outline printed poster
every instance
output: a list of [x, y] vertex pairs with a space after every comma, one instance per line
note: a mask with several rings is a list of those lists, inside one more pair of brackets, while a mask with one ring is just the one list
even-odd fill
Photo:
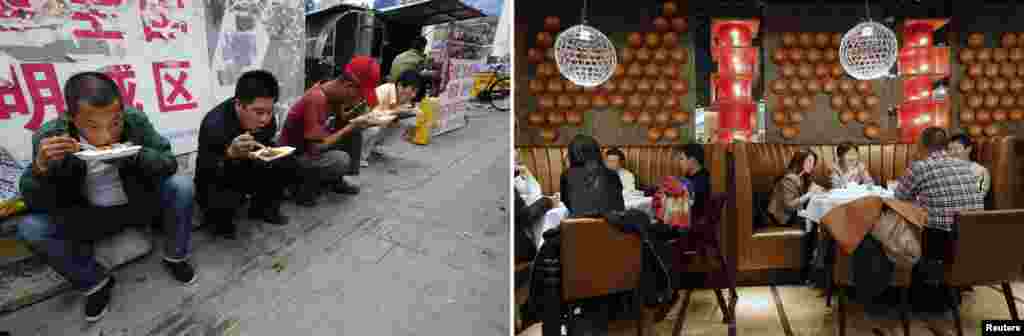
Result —
[[31, 160], [31, 134], [46, 121], [57, 117], [66, 110], [62, 89], [66, 80], [77, 72], [99, 71], [110, 75], [118, 84], [125, 104], [143, 111], [161, 134], [170, 140], [177, 154], [196, 151], [197, 131], [203, 116], [213, 106], [203, 2], [190, 0], [0, 0], [0, 130], [4, 139], [2, 145], [18, 160]]

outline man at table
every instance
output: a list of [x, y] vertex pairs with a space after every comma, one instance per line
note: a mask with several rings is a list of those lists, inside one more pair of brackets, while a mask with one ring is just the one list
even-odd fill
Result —
[[235, 239], [236, 229], [234, 221], [235, 211], [245, 203], [246, 194], [253, 197], [249, 209], [249, 216], [276, 225], [284, 225], [289, 220], [279, 211], [285, 187], [292, 182], [288, 177], [294, 175], [294, 164], [290, 157], [267, 163], [255, 158], [251, 152], [271, 145], [277, 125], [273, 117], [274, 105], [279, 96], [279, 87], [276, 78], [268, 72], [260, 70], [244, 73], [236, 84], [234, 96], [222, 102], [206, 114], [201, 123], [199, 132], [197, 166], [194, 180], [197, 190], [196, 200], [203, 212], [204, 223], [211, 223], [215, 235], [228, 239]]
[[959, 212], [984, 209], [984, 195], [978, 188], [978, 179], [971, 162], [956, 157], [948, 152], [948, 134], [946, 130], [930, 126], [921, 133], [920, 145], [928, 152], [927, 158], [912, 163], [898, 182], [895, 192], [896, 199], [907, 201], [915, 201], [928, 211], [928, 220], [923, 232], [922, 256], [916, 268], [916, 272], [924, 277], [923, 281], [934, 285], [941, 282], [943, 276], [946, 248], [950, 242], [956, 239], [957, 229], [954, 217]]
[[634, 174], [624, 168], [625, 160], [625, 154], [619, 149], [614, 147], [606, 151], [605, 156], [605, 160], [607, 168], [616, 172], [620, 178], [623, 188], [623, 192], [626, 194], [630, 194], [636, 190], [636, 182]]
[[691, 208], [691, 217], [695, 219], [703, 218], [705, 214], [705, 207], [710, 197], [711, 191], [710, 180], [710, 176], [704, 165], [704, 160], [705, 156], [703, 146], [699, 144], [686, 144], [673, 147], [673, 156], [683, 172], [685, 176], [690, 182], [690, 187], [689, 192], [694, 205]]

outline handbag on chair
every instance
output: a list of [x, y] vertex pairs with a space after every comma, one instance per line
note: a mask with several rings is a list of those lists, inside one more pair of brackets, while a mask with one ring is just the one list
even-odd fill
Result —
[[666, 176], [658, 186], [652, 204], [657, 220], [674, 228], [688, 228], [690, 224], [691, 201], [689, 193], [689, 181], [685, 179], [676, 177]]

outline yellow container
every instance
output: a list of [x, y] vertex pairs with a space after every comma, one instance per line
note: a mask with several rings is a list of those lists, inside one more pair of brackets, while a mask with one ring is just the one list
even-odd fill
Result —
[[478, 73], [473, 75], [474, 81], [474, 85], [469, 94], [473, 97], [477, 97], [479, 93], [487, 89], [487, 87], [495, 78], [495, 73]]
[[415, 130], [412, 141], [414, 144], [423, 145], [429, 144], [435, 121], [435, 113], [440, 105], [440, 98], [436, 97], [427, 97], [421, 101], [419, 106], [421, 113], [417, 117]]

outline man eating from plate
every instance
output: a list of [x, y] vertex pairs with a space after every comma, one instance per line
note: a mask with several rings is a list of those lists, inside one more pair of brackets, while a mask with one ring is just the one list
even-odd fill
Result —
[[[162, 224], [166, 235], [162, 263], [174, 279], [187, 285], [194, 283], [197, 278], [194, 268], [188, 261], [192, 224], [193, 185], [187, 177], [175, 174], [178, 167], [170, 143], [159, 134], [144, 114], [124, 105], [116, 83], [104, 74], [95, 72], [74, 74], [65, 84], [64, 92], [67, 111], [63, 117], [45, 123], [32, 137], [34, 162], [21, 178], [20, 188], [31, 213], [21, 218], [18, 227], [18, 236], [44, 257], [47, 263], [85, 293], [85, 315], [87, 321], [98, 321], [107, 310], [115, 282], [107, 269], [98, 263], [91, 253], [93, 243], [115, 234], [130, 225], [149, 225], [158, 221]], [[136, 153], [103, 161], [84, 155], [95, 148], [128, 143], [142, 147]]]
[[342, 144], [344, 139], [356, 137], [366, 126], [368, 120], [365, 116], [339, 123], [333, 121], [337, 118], [345, 118], [341, 113], [360, 102], [366, 87], [375, 83], [379, 75], [379, 66], [356, 66], [356, 61], [368, 57], [360, 56], [354, 59], [339, 76], [332, 80], [316, 84], [308, 90], [290, 110], [279, 141], [284, 145], [296, 148], [295, 157], [299, 167], [301, 181], [296, 192], [295, 201], [301, 206], [315, 206], [317, 195], [321, 185], [329, 185], [334, 192], [344, 194], [357, 194], [359, 189], [345, 181], [344, 176], [350, 172], [351, 160], [358, 160], [349, 155]]
[[292, 181], [287, 177], [294, 176], [295, 162], [287, 157], [268, 162], [259, 159], [255, 153], [271, 145], [276, 131], [276, 124], [273, 117], [274, 105], [280, 95], [277, 79], [267, 71], [257, 70], [244, 73], [237, 82], [234, 96], [214, 107], [203, 119], [199, 133], [199, 151], [196, 163], [195, 183], [198, 190], [197, 201], [203, 211], [204, 223], [212, 223], [215, 235], [232, 240], [236, 236], [235, 211], [245, 203], [246, 195], [252, 195], [248, 216], [276, 225], [285, 225], [289, 220], [279, 211], [285, 187]]

